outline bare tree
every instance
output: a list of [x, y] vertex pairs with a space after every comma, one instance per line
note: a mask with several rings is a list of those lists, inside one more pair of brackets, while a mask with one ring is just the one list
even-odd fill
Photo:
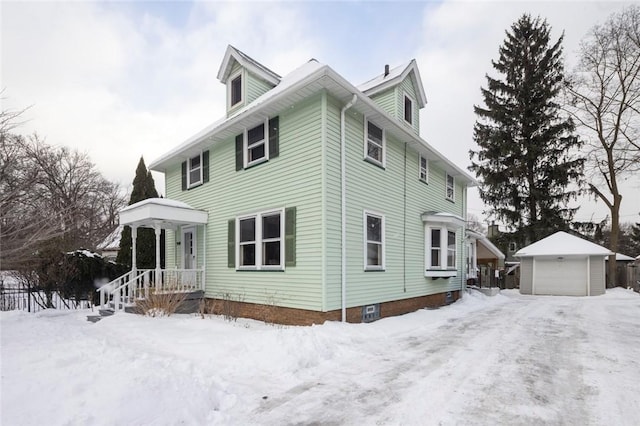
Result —
[[28, 269], [32, 267], [33, 253], [55, 238], [58, 250], [68, 250], [80, 248], [94, 249], [117, 225], [117, 211], [125, 204], [126, 196], [118, 185], [106, 180], [97, 170], [86, 154], [63, 147], [54, 147], [47, 144], [36, 135], [27, 138], [11, 133], [20, 114], [14, 111], [2, 111], [0, 116], [0, 266], [4, 269]]
[[[588, 158], [592, 181], [589, 185], [591, 192], [609, 208], [611, 216], [610, 250], [615, 253], [618, 249], [620, 218], [620, 208], [623, 197], [620, 188], [621, 181], [640, 170], [640, 6], [631, 6], [609, 17], [605, 24], [594, 27], [581, 44], [580, 61], [575, 71], [565, 85], [568, 98], [567, 109], [584, 131], [588, 150]], [[610, 285], [615, 282], [615, 262], [612, 257], [608, 263], [608, 281]]]

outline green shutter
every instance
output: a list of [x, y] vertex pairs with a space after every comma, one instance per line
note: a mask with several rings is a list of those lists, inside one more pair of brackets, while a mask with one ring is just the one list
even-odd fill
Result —
[[187, 188], [187, 162], [185, 161], [186, 162], [182, 162], [182, 191], [185, 191]]
[[202, 153], [202, 157], [203, 177], [203, 183], [209, 182], [209, 151], [207, 150]]
[[235, 141], [235, 151], [236, 167], [236, 171], [243, 169], [243, 134], [240, 134], [236, 136]]
[[296, 207], [285, 208], [285, 266], [296, 266]]
[[276, 158], [279, 154], [279, 117], [275, 117], [270, 120], [268, 124], [269, 128], [269, 158]]
[[228, 268], [235, 268], [235, 219], [228, 220]]

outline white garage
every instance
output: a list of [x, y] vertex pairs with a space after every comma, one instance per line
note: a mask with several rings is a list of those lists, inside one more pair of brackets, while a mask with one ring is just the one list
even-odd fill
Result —
[[525, 294], [579, 296], [587, 296], [605, 294], [605, 260], [611, 253], [608, 249], [580, 238], [564, 232], [558, 232], [550, 236], [519, 250], [515, 255], [521, 260], [520, 293]]

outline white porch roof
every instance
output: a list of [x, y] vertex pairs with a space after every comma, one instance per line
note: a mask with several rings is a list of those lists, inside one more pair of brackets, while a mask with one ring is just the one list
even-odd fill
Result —
[[149, 198], [133, 204], [122, 209], [119, 213], [119, 221], [120, 225], [126, 225], [138, 227], [170, 229], [177, 229], [180, 225], [197, 224], [206, 224], [208, 219], [208, 215], [206, 211], [195, 209], [185, 203], [179, 201], [161, 198]]

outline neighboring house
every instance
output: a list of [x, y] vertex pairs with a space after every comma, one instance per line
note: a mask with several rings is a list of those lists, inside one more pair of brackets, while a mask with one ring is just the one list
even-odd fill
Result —
[[119, 250], [120, 241], [122, 230], [122, 226], [119, 226], [110, 234], [97, 246], [97, 250], [102, 257], [106, 260], [115, 261]]
[[561, 231], [523, 248], [516, 252], [515, 256], [521, 258], [520, 293], [525, 294], [553, 295], [586, 296], [600, 295], [605, 293], [605, 260], [611, 253], [608, 249], [580, 238]]
[[468, 255], [467, 260], [467, 268], [468, 282], [483, 287], [488, 287], [497, 285], [496, 271], [504, 270], [505, 256], [487, 237], [480, 233], [467, 229], [468, 246], [467, 251]]
[[201, 271], [205, 298], [226, 299], [240, 316], [259, 318], [266, 305], [274, 322], [308, 324], [340, 319], [355, 322], [409, 312], [427, 306], [437, 306], [457, 299], [466, 282], [465, 222], [468, 188], [477, 182], [419, 136], [420, 114], [427, 101], [415, 60], [396, 68], [385, 67], [385, 72], [357, 88], [328, 66], [312, 59], [283, 78], [229, 45], [217, 76], [226, 87], [227, 115], [150, 164], [150, 169], [165, 174], [167, 201], [147, 200], [141, 204], [129, 206], [121, 217], [121, 224], [169, 230], [166, 237], [166, 268]]

